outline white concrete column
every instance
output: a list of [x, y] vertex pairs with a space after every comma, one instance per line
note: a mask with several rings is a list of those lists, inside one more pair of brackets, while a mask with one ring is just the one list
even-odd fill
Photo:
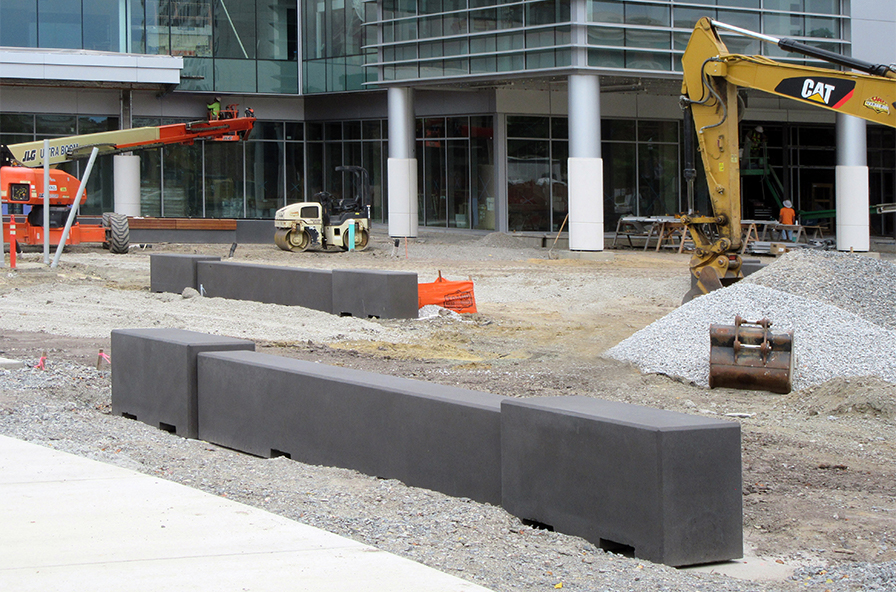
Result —
[[390, 237], [416, 237], [418, 233], [417, 172], [417, 164], [415, 152], [415, 132], [414, 97], [413, 88], [391, 87], [388, 91], [388, 111], [389, 155], [387, 163], [388, 173], [388, 228]]
[[570, 250], [587, 251], [600, 251], [604, 250], [603, 169], [600, 146], [600, 88], [598, 75], [569, 75], [569, 159], [568, 163], [569, 181], [568, 189], [569, 201], [569, 240]]
[[837, 113], [837, 165], [835, 171], [836, 234], [838, 251], [868, 252], [870, 248], [869, 194], [869, 170], [867, 166], [867, 146], [865, 121], [855, 117]]
[[132, 154], [122, 154], [113, 156], [114, 180], [113, 186], [114, 196], [114, 212], [130, 216], [141, 216], [140, 165], [140, 157]]

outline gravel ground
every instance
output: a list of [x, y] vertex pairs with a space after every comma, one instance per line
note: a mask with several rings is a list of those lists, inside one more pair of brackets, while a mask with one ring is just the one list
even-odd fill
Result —
[[[407, 246], [384, 243], [371, 253], [309, 256], [298, 259], [302, 267], [369, 266], [418, 271], [420, 281], [432, 281], [440, 268], [451, 279], [474, 274], [480, 314], [462, 317], [426, 308], [419, 319], [397, 322], [342, 318], [297, 308], [148, 293], [148, 256], [136, 253], [118, 258], [95, 252], [73, 253], [58, 276], [0, 281], [0, 341], [7, 357], [28, 350], [24, 369], [0, 370], [0, 433], [172, 480], [251, 505], [393, 552], [498, 591], [565, 589], [603, 591], [810, 591], [896, 590], [894, 561], [849, 561], [851, 549], [835, 549], [834, 561], [803, 541], [798, 564], [790, 551], [764, 555], [771, 564], [797, 570], [775, 581], [741, 580], [706, 571], [680, 570], [606, 552], [581, 539], [526, 526], [500, 508], [335, 468], [311, 466], [282, 458], [260, 459], [195, 440], [183, 439], [138, 422], [111, 415], [110, 371], [75, 361], [74, 350], [106, 345], [112, 328], [166, 326], [255, 339], [272, 353], [278, 348], [315, 359], [519, 396], [571, 393], [611, 398], [688, 412], [721, 415], [727, 410], [749, 409], [753, 400], [774, 401], [761, 411], [742, 414], [745, 443], [745, 530], [770, 537], [796, 517], [782, 516], [773, 499], [813, 494], [801, 480], [797, 494], [784, 479], [795, 472], [826, 483], [819, 499], [849, 497], [852, 509], [860, 496], [838, 476], [863, 478], [862, 463], [849, 456], [860, 469], [833, 473], [814, 460], [839, 440], [823, 436], [831, 426], [886, 435], [892, 431], [892, 395], [856, 421], [849, 419], [866, 399], [836, 402], [825, 389], [841, 383], [830, 381], [807, 390], [797, 399], [763, 399], [756, 393], [717, 399], [702, 388], [653, 376], [634, 377], [589, 355], [593, 347], [603, 351], [657, 318], [681, 314], [676, 309], [688, 281], [680, 273], [686, 258], [672, 258], [670, 269], [640, 274], [644, 255], [635, 252], [612, 265], [557, 262], [545, 266], [546, 251], [522, 246], [516, 238], [489, 234], [461, 247], [449, 237], [422, 240]], [[438, 350], [456, 344], [471, 356], [495, 349], [494, 359], [439, 361], [429, 357], [428, 347]], [[777, 451], [792, 436], [795, 448], [809, 447], [804, 466], [788, 468]], [[879, 557], [890, 557], [892, 532], [862, 533]], [[892, 480], [884, 473], [882, 486], [857, 485], [888, 500], [878, 513], [892, 510]], [[865, 340], [884, 341], [893, 332], [853, 316], [845, 317], [866, 328]], [[841, 529], [863, 521], [858, 510], [846, 509], [853, 521], [835, 523], [841, 547], [849, 547], [852, 533]], [[739, 288], [759, 300], [780, 299], [780, 292], [756, 285]], [[409, 343], [411, 360], [400, 364], [398, 349], [367, 356], [364, 342], [374, 351]], [[34, 368], [41, 335], [47, 336], [48, 370]], [[533, 337], [538, 342], [527, 360], [512, 352]], [[882, 445], [869, 438], [864, 445], [875, 460]], [[274, 251], [275, 263], [298, 260]], [[609, 375], [621, 379], [620, 384], [605, 384]], [[796, 307], [808, 296], [793, 294]]]

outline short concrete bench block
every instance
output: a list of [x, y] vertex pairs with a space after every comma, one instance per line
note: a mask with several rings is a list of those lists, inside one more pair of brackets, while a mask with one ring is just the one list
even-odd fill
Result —
[[417, 273], [374, 270], [332, 270], [333, 298], [333, 313], [337, 315], [349, 315], [361, 318], [377, 317], [382, 318], [416, 318], [418, 314], [418, 280]]
[[200, 262], [197, 267], [198, 271], [198, 281], [203, 287], [205, 296], [252, 301], [293, 306], [299, 306], [330, 313], [332, 308], [332, 272], [328, 270], [303, 269], [279, 266], [228, 262]]
[[151, 276], [150, 280], [151, 284], [150, 288], [152, 292], [169, 292], [181, 294], [187, 286], [198, 290], [199, 286], [197, 279], [197, 261], [219, 261], [221, 257], [203, 255], [183, 254], [152, 254], [150, 258]]
[[198, 352], [230, 350], [254, 350], [255, 346], [251, 341], [170, 328], [114, 330], [111, 334], [112, 362], [112, 412], [116, 415], [124, 415], [184, 437], [198, 438], [198, 412], [196, 360]]
[[397, 479], [407, 484], [493, 504], [501, 503], [500, 406], [502, 396], [246, 351], [200, 354], [198, 359], [200, 439], [263, 457], [282, 455], [306, 463], [354, 469], [366, 474]]
[[503, 508], [519, 518], [551, 526], [557, 531], [582, 537], [607, 550], [632, 552], [636, 557], [673, 566], [692, 565], [742, 557], [742, 496], [740, 424], [584, 397], [557, 397], [553, 398], [504, 399], [501, 412], [503, 496]]

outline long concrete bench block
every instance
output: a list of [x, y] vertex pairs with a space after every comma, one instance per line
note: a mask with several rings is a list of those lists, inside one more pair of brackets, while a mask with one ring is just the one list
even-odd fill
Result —
[[502, 396], [252, 352], [201, 353], [198, 360], [200, 439], [264, 457], [283, 454], [301, 462], [354, 469], [369, 475], [398, 479], [410, 485], [495, 504], [501, 501], [500, 405]]
[[333, 270], [333, 313], [339, 315], [349, 315], [361, 318], [377, 317], [382, 318], [416, 318], [418, 314], [418, 277], [416, 273], [378, 270]]
[[150, 254], [151, 287], [151, 292], [170, 292], [180, 294], [187, 286], [199, 290], [199, 284], [197, 280], [197, 262], [202, 261], [219, 261], [221, 257], [203, 255], [185, 254]]
[[741, 428], [737, 423], [582, 397], [504, 399], [501, 412], [503, 505], [507, 511], [525, 520], [548, 525], [561, 532], [581, 536], [603, 548], [633, 552], [636, 557], [676, 566], [727, 560], [742, 556]]
[[302, 269], [279, 266], [229, 262], [200, 262], [197, 266], [199, 280], [207, 297], [218, 297], [293, 306], [299, 306], [330, 313], [332, 308], [332, 272], [328, 270]]
[[198, 391], [196, 367], [198, 353], [207, 351], [244, 350], [254, 351], [255, 345], [252, 341], [169, 328], [113, 330], [111, 334], [112, 360], [112, 412], [116, 415], [126, 415], [147, 424], [190, 438], [198, 438]]

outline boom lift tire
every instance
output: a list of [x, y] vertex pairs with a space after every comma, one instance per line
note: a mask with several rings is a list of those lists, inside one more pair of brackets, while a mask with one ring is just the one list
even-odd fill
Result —
[[124, 254], [129, 252], [129, 225], [127, 216], [122, 214], [114, 213], [103, 213], [104, 227], [108, 216], [107, 236], [110, 253], [117, 254]]

